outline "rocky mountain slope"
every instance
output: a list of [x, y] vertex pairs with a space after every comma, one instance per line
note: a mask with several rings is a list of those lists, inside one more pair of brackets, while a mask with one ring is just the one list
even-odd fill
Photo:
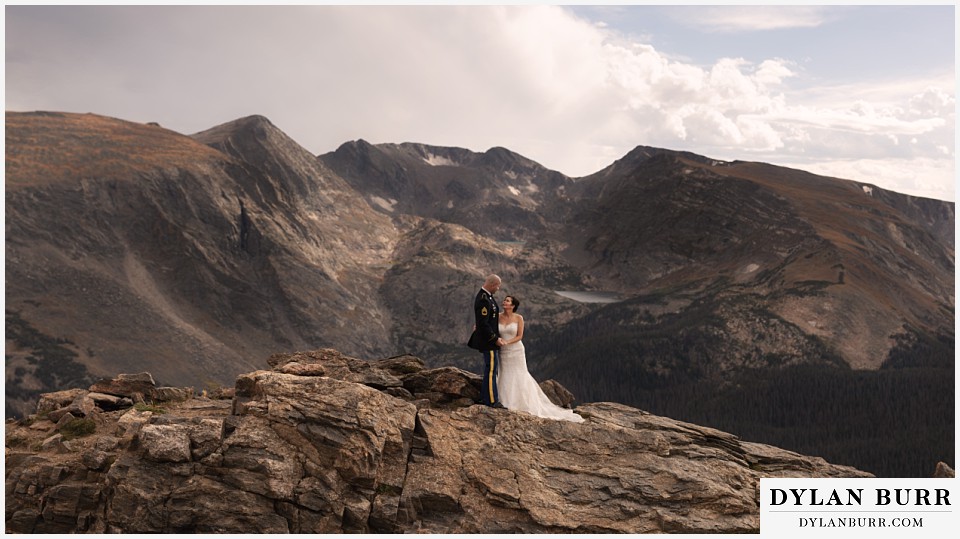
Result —
[[192, 396], [192, 390], [156, 387], [150, 374], [120, 376], [89, 388], [43, 395], [36, 414], [21, 422], [7, 421], [6, 523], [8, 533], [338, 533], [349, 532], [512, 533], [759, 533], [759, 479], [763, 477], [869, 477], [865, 472], [769, 446], [743, 441], [727, 433], [658, 416], [611, 402], [582, 405], [575, 410], [587, 420], [578, 424], [474, 405], [480, 386], [479, 376], [451, 367], [429, 369], [413, 355], [366, 362], [329, 350], [270, 356], [271, 368], [239, 375], [232, 400]]
[[886, 201], [894, 196], [877, 188], [826, 178], [757, 163], [713, 163], [670, 152], [643, 150], [643, 158], [632, 157], [577, 183], [584, 194], [574, 219], [584, 225], [571, 231], [570, 249], [588, 267], [584, 273], [598, 286], [641, 301], [619, 306], [618, 320], [630, 319], [637, 332], [655, 324], [643, 320], [649, 311], [655, 319], [659, 304], [677, 313], [715, 304], [706, 310], [721, 321], [720, 344], [704, 368], [727, 372], [732, 367], [756, 367], [825, 360], [860, 369], [878, 369], [896, 348], [898, 338], [920, 335], [952, 335], [954, 299], [954, 254], [952, 236], [915, 220]]
[[[253, 364], [253, 358], [282, 350], [307, 348], [325, 343], [349, 350], [388, 353], [390, 315], [374, 300], [380, 275], [398, 238], [390, 221], [368, 207], [356, 193], [265, 119], [254, 116], [191, 138], [151, 125], [140, 125], [92, 115], [7, 113], [6, 224], [7, 396], [12, 386], [39, 389], [46, 372], [58, 372], [65, 361], [85, 366], [89, 377], [111, 372], [151, 370], [169, 384], [226, 384]], [[54, 357], [47, 351], [54, 346], [62, 351]], [[245, 152], [242, 160], [230, 152]], [[18, 331], [10, 332], [12, 318]]]
[[[539, 309], [542, 289], [602, 290], [625, 299], [647, 298], [639, 314], [677, 312], [708, 300], [729, 304], [713, 311], [734, 326], [720, 336], [728, 346], [717, 353], [744, 367], [815, 360], [811, 352], [857, 369], [878, 369], [901, 339], [952, 334], [954, 295], [953, 204], [895, 194], [875, 186], [834, 179], [758, 163], [720, 162], [687, 153], [640, 147], [606, 169], [579, 180], [564, 179], [500, 148], [482, 154], [413, 144], [373, 146], [359, 140], [320, 158], [371, 200], [371, 205], [389, 215], [412, 214], [461, 225], [482, 236], [515, 244], [502, 271], [508, 275], [505, 291], [534, 297], [530, 309]], [[756, 347], [757, 334], [771, 333], [769, 324], [781, 327], [768, 347]], [[640, 316], [630, 315], [630, 325], [642, 330]], [[715, 368], [726, 371], [732, 365], [712, 363]], [[756, 309], [770, 311], [757, 321]], [[671, 305], [666, 310], [650, 302]], [[544, 327], [557, 327], [552, 318]]]
[[[906, 394], [917, 394], [922, 383], [931, 424], [953, 427], [953, 391], [934, 382], [953, 379], [954, 319], [954, 204], [900, 195], [871, 186], [758, 163], [719, 162], [703, 156], [640, 146], [604, 170], [584, 178], [570, 179], [501, 147], [482, 152], [409, 143], [372, 145], [360, 140], [314, 157], [265, 118], [252, 115], [188, 137], [165, 129], [88, 114], [6, 113], [6, 398], [8, 414], [26, 414], [40, 393], [84, 384], [115, 372], [152, 372], [164, 385], [225, 386], [270, 353], [332, 347], [364, 358], [413, 353], [432, 366], [475, 368], [475, 356], [464, 345], [472, 323], [469, 305], [485, 273], [495, 271], [504, 278], [503, 292], [522, 298], [530, 369], [539, 377], [555, 378], [589, 401], [616, 401], [685, 419], [699, 418], [691, 409], [663, 404], [679, 401], [680, 390], [711, 394], [796, 377], [791, 369], [813, 367], [819, 380], [882, 373]], [[603, 292], [613, 303], [587, 303], [557, 292]], [[952, 437], [938, 430], [935, 452], [952, 454]], [[867, 395], [874, 406], [900, 397], [890, 392]], [[743, 407], [728, 402], [714, 407], [735, 418]], [[852, 421], [839, 405], [834, 421]], [[905, 433], [920, 423], [903, 417]]]
[[542, 234], [556, 226], [556, 202], [574, 181], [559, 173], [549, 170], [534, 162], [504, 148], [493, 148], [481, 154], [460, 148], [449, 148], [410, 143], [373, 145], [361, 140], [344, 144], [334, 152], [321, 156], [321, 161], [337, 172], [370, 202], [371, 206], [392, 215], [409, 214], [462, 225], [480, 235], [499, 241], [514, 241]]

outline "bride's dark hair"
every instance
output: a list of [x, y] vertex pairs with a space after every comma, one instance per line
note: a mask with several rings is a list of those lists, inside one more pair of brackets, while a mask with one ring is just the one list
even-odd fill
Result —
[[513, 312], [517, 312], [520, 304], [520, 302], [515, 296], [511, 295], [508, 295], [505, 297], [509, 297], [514, 308]]

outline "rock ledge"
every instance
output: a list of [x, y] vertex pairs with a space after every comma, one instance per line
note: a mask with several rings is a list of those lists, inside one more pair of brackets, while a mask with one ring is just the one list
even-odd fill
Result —
[[[422, 361], [412, 355], [367, 362], [329, 349], [270, 356], [270, 369], [240, 375], [229, 400], [194, 395], [191, 388], [155, 388], [150, 374], [118, 377], [90, 388], [42, 395], [37, 414], [24, 421], [6, 423], [6, 531], [17, 533], [336, 533], [348, 532], [525, 533], [758, 533], [759, 525], [758, 489], [760, 477], [867, 477], [871, 474], [769, 446], [744, 442], [727, 433], [658, 416], [615, 403], [590, 403], [575, 408], [587, 420], [580, 424], [542, 419], [523, 413], [474, 405], [479, 392], [479, 376], [454, 368], [425, 369]], [[94, 435], [64, 435], [64, 424], [85, 420], [95, 427]], [[570, 403], [571, 394], [551, 380], [549, 392]]]

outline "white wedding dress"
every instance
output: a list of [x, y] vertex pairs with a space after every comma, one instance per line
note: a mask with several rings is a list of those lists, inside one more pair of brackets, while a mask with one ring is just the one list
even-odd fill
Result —
[[[527, 369], [524, 346], [522, 341], [500, 347], [500, 363], [497, 385], [500, 402], [509, 410], [523, 411], [544, 418], [580, 422], [584, 422], [583, 418], [571, 410], [558, 406], [551, 402]], [[499, 324], [500, 336], [505, 340], [513, 339], [517, 335], [518, 327], [517, 321], [506, 325]]]

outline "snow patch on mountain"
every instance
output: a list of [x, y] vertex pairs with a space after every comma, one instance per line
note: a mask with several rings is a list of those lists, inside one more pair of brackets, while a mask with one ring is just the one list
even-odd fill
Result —
[[438, 156], [431, 153], [427, 153], [423, 160], [431, 166], [456, 166], [457, 163], [446, 157], [442, 156]]
[[377, 196], [371, 196], [371, 201], [378, 206], [389, 212], [394, 212], [395, 210], [394, 206], [399, 202], [395, 199], [390, 199], [389, 201], [381, 197]]

